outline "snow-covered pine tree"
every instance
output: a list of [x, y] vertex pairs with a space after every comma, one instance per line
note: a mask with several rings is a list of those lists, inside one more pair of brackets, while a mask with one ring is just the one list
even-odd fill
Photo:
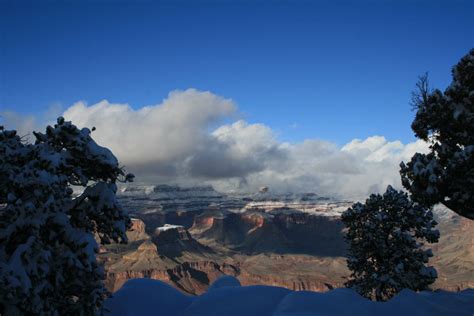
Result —
[[[133, 175], [124, 173], [113, 154], [107, 149], [96, 144], [87, 128], [80, 129], [60, 117], [54, 127], [48, 126], [45, 133], [34, 133], [36, 140], [34, 144], [24, 143], [15, 131], [0, 129], [0, 315], [92, 315], [100, 312], [103, 301], [107, 293], [103, 283], [104, 273], [95, 256], [98, 249], [94, 234], [98, 235], [103, 243], [127, 241], [126, 231], [131, 225], [129, 217], [116, 200], [116, 181], [132, 181]], [[79, 196], [74, 197], [72, 186], [81, 186], [85, 189]]]
[[412, 128], [417, 137], [430, 143], [430, 152], [426, 154], [416, 153], [407, 164], [401, 163], [401, 174], [403, 186], [410, 191], [414, 200], [428, 207], [440, 203], [462, 216], [474, 220], [474, 48], [453, 68], [452, 75], [453, 79], [451, 85], [443, 92], [437, 89], [433, 91], [429, 91], [427, 76], [420, 77], [412, 103], [417, 111], [415, 119], [412, 124]]
[[439, 241], [439, 232], [433, 228], [438, 224], [433, 219], [432, 212], [409, 199], [406, 193], [394, 189], [389, 185], [384, 195], [372, 194], [364, 204], [356, 203], [342, 214], [342, 220], [347, 229], [345, 238], [349, 245], [347, 264], [351, 272], [351, 278], [345, 285], [352, 288], [365, 297], [379, 301], [387, 300], [403, 289], [422, 290], [435, 281], [437, 274], [435, 268], [425, 265], [432, 254], [431, 250], [424, 247], [424, 241], [431, 243]]

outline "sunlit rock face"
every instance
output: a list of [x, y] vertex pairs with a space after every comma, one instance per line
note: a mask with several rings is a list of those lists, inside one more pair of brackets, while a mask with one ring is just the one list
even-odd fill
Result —
[[441, 234], [440, 239], [438, 243], [430, 246], [433, 250], [434, 257], [430, 261], [436, 268], [438, 272], [438, 278], [434, 284], [434, 288], [441, 288], [449, 290], [456, 291], [468, 288], [474, 288], [474, 221], [460, 216], [450, 211], [446, 212], [441, 212], [441, 217], [436, 218], [439, 223], [438, 228]]
[[159, 254], [157, 248], [155, 244], [149, 241], [144, 242], [138, 246], [137, 250], [126, 254], [122, 257], [124, 261], [130, 261], [128, 262], [139, 261], [143, 261], [145, 260], [150, 261], [154, 260], [159, 259]]
[[185, 293], [195, 295], [204, 293], [213, 281], [224, 275], [237, 275], [236, 270], [237, 268], [228, 264], [221, 264], [211, 261], [201, 261], [197, 262], [184, 262], [168, 268], [157, 268], [157, 267], [145, 269], [131, 269], [120, 271], [107, 271], [106, 285], [109, 290], [113, 292], [121, 288], [127, 280], [139, 278], [146, 278], [164, 281], [181, 291]]
[[145, 223], [140, 219], [136, 218], [132, 218], [132, 225], [131, 229], [127, 232], [127, 236], [130, 242], [131, 241], [137, 241], [147, 239], [149, 236], [146, 234], [145, 229]]

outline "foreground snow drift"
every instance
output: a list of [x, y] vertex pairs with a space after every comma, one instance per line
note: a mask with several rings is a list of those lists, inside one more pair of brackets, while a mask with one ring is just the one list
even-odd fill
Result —
[[108, 315], [161, 315], [172, 316], [177, 315], [210, 316], [214, 315], [223, 316], [249, 316], [253, 315], [268, 316], [353, 315], [431, 315], [470, 316], [474, 315], [474, 289], [465, 290], [457, 293], [442, 291], [416, 293], [406, 289], [388, 302], [372, 302], [360, 296], [355, 292], [349, 289], [337, 289], [324, 293], [302, 291], [296, 292], [284, 288], [268, 286], [241, 286], [238, 280], [232, 277], [226, 276], [216, 281], [205, 294], [194, 297], [185, 295], [163, 282], [149, 279], [131, 279], [111, 298], [107, 300], [106, 305], [109, 311]]

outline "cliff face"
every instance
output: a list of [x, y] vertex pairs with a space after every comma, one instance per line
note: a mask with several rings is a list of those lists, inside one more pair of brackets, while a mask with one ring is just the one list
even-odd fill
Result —
[[350, 274], [346, 267], [345, 258], [326, 258], [303, 255], [293, 255], [261, 254], [247, 257], [241, 256], [236, 256], [235, 260], [239, 262], [240, 272], [238, 278], [243, 285], [249, 285], [258, 284], [279, 286], [294, 290], [326, 291], [332, 288], [342, 287], [346, 276]]
[[136, 261], [151, 261], [159, 259], [159, 254], [157, 248], [155, 244], [148, 240], [145, 241], [139, 245], [136, 251], [134, 251], [124, 254], [122, 257], [124, 261], [131, 261], [129, 262]]
[[116, 271], [108, 270], [106, 276], [106, 285], [107, 289], [113, 292], [119, 289], [127, 280], [135, 278], [149, 278], [159, 280], [166, 282], [180, 290], [186, 293], [196, 295], [204, 293], [211, 283], [223, 275], [238, 275], [238, 268], [228, 264], [221, 264], [211, 261], [202, 261], [200, 262], [186, 262], [178, 264], [171, 268], [156, 268], [136, 270], [131, 269], [123, 271]]
[[246, 233], [252, 226], [240, 219], [242, 219], [240, 215], [236, 213], [226, 212], [207, 212], [195, 218], [193, 225], [190, 230], [197, 238], [204, 238], [213, 240], [226, 246], [231, 245], [238, 245], [244, 241]]
[[170, 258], [182, 257], [187, 254], [191, 256], [200, 256], [205, 257], [215, 252], [212, 249], [195, 240], [191, 235], [183, 226], [170, 225], [166, 225], [161, 227], [156, 228], [152, 238], [153, 243], [155, 244], [160, 254]]
[[207, 212], [195, 217], [194, 223], [190, 231], [199, 239], [211, 240], [235, 251], [251, 254], [270, 252], [279, 253], [296, 253], [323, 256], [343, 256], [346, 250], [346, 246], [342, 236], [343, 225], [338, 218], [317, 216], [311, 214], [292, 212], [274, 214], [254, 210], [241, 213]]
[[323, 292], [339, 287], [343, 287], [343, 283], [330, 281], [329, 282], [325, 282], [321, 280], [316, 277], [312, 278], [298, 278], [291, 280], [283, 279], [277, 276], [264, 275], [252, 274], [244, 272], [238, 276], [238, 278], [242, 285], [264, 285], [277, 286], [287, 288], [291, 290], [300, 291], [308, 291]]
[[167, 212], [161, 211], [155, 211], [148, 213], [134, 213], [133, 215], [138, 218], [143, 222], [146, 223], [145, 229], [147, 234], [152, 235], [154, 234], [156, 227], [161, 227], [167, 224], [173, 225], [182, 226], [187, 229], [193, 225], [195, 217], [202, 213], [202, 211], [191, 211], [187, 212], [181, 211], [171, 211]]
[[[344, 276], [347, 272], [342, 264], [339, 270], [328, 266], [328, 262], [322, 262], [310, 257], [293, 256], [276, 258], [272, 256], [262, 255], [257, 258], [251, 257], [241, 257], [225, 262], [208, 261], [184, 262], [171, 267], [160, 267], [139, 269], [135, 266], [131, 265], [118, 272], [113, 269], [107, 269], [106, 285], [109, 290], [113, 292], [119, 289], [128, 279], [137, 278], [150, 278], [164, 281], [186, 293], [196, 295], [204, 293], [211, 283], [223, 275], [231, 275], [237, 277], [243, 285], [275, 285], [295, 290], [326, 291], [332, 288], [343, 286]], [[334, 269], [330, 276], [322, 273], [326, 269]]]
[[149, 237], [146, 232], [145, 229], [145, 223], [141, 220], [137, 218], [132, 218], [132, 225], [131, 229], [127, 232], [127, 236], [130, 242], [138, 241], [148, 239]]

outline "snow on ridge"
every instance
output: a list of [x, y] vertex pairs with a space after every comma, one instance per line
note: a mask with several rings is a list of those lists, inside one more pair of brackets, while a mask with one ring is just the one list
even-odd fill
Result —
[[253, 201], [247, 203], [244, 208], [239, 211], [243, 212], [250, 209], [262, 209], [267, 212], [276, 213], [285, 213], [287, 214], [297, 212], [307, 213], [315, 215], [337, 217], [344, 211], [352, 205], [352, 202], [343, 201], [339, 202], [328, 202], [320, 203], [312, 201]]
[[[289, 214], [301, 212], [316, 216], [333, 217], [338, 217], [354, 203], [354, 201], [342, 200], [320, 196], [315, 193], [288, 193], [280, 194], [264, 190], [260, 192], [250, 194], [238, 193], [222, 193], [217, 191], [211, 186], [180, 187], [176, 185], [163, 185], [132, 185], [122, 189], [119, 198], [122, 205], [132, 213], [140, 213], [144, 215], [172, 211], [184, 211], [188, 212], [206, 210], [223, 210], [240, 213], [252, 210], [257, 210], [272, 214]], [[433, 211], [438, 221], [449, 221], [453, 216], [453, 212], [439, 204]]]
[[207, 185], [187, 187], [182, 187], [175, 185], [160, 184], [158, 185], [131, 185], [121, 188], [120, 193], [122, 195], [147, 195], [160, 196], [164, 198], [167, 197], [193, 196], [197, 196], [208, 197], [213, 196], [218, 197], [222, 195], [222, 194], [214, 190], [212, 186]]
[[211, 186], [181, 187], [174, 185], [157, 185], [151, 186], [135, 185], [122, 188], [119, 198], [125, 207], [138, 213], [147, 214], [158, 212], [177, 211], [196, 211], [205, 209], [224, 210], [241, 213], [250, 210], [258, 210], [273, 214], [282, 213], [287, 214], [297, 212], [303, 212], [321, 216], [337, 217], [353, 203], [320, 196], [315, 193], [288, 193], [280, 194], [262, 190], [256, 193], [247, 194], [241, 193], [220, 193]]
[[433, 315], [468, 316], [474, 314], [474, 289], [470, 289], [459, 292], [437, 291], [416, 293], [410, 290], [404, 290], [387, 302], [373, 302], [362, 297], [351, 289], [339, 288], [323, 293], [304, 291], [292, 291], [285, 288], [270, 286], [241, 286], [238, 280], [230, 276], [226, 276], [213, 283], [207, 293], [194, 297], [183, 294], [164, 282], [150, 279], [133, 279], [126, 282], [123, 287], [107, 300], [105, 306], [110, 312], [105, 315], [135, 315], [139, 316], [152, 315], [182, 316], [191, 315], [195, 316], [214, 315], [239, 316], [243, 315], [254, 316], [264, 315], [273, 316], [344, 315], [382, 315], [386, 316], [413, 315]]
[[184, 226], [178, 225], [164, 224], [164, 226], [158, 227], [155, 229], [159, 231], [164, 231], [180, 228], [184, 228]]

